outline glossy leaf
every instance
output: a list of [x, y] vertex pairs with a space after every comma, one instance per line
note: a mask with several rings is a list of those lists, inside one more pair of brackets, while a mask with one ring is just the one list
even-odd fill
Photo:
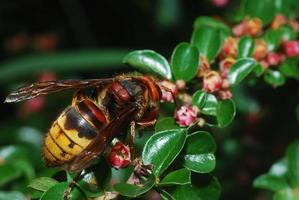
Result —
[[208, 94], [207, 93], [205, 102], [204, 104], [201, 109], [203, 109], [200, 111], [204, 114], [209, 115], [216, 116], [217, 112], [218, 102], [217, 98], [212, 94]]
[[8, 164], [0, 165], [0, 186], [2, 186], [22, 176], [22, 169], [18, 168], [17, 168], [12, 164], [14, 163], [6, 163]]
[[172, 78], [170, 67], [167, 60], [161, 55], [151, 50], [138, 50], [136, 51], [131, 52], [123, 58], [123, 62], [128, 64], [142, 71], [153, 73], [157, 74], [165, 78], [170, 79]]
[[263, 175], [262, 175], [255, 179], [254, 183], [254, 187], [265, 189], [267, 189], [275, 192], [281, 190], [288, 188], [289, 186], [284, 178], [271, 175], [267, 174]]
[[206, 56], [210, 61], [214, 59], [218, 53], [220, 49], [221, 45], [221, 41], [220, 36], [218, 31], [212, 28], [206, 27], [200, 27], [193, 32], [191, 40], [191, 44], [192, 44], [197, 47], [198, 51], [199, 51], [200, 55]]
[[199, 53], [196, 47], [193, 46], [187, 43], [179, 43], [181, 44], [177, 45], [173, 52], [171, 59], [171, 68], [175, 79], [178, 80], [182, 80], [189, 81], [195, 77], [198, 71], [199, 61]]
[[231, 32], [230, 31], [230, 29], [227, 25], [220, 21], [214, 18], [206, 16], [201, 16], [197, 18], [196, 19], [194, 22], [194, 29], [197, 29], [201, 27], [207, 26], [215, 29], [219, 29], [223, 30], [227, 33]]
[[174, 118], [172, 117], [166, 117], [164, 118], [163, 118], [157, 121], [156, 125], [155, 126], [155, 132], [157, 132], [165, 130], [175, 129], [179, 128], [179, 127]]
[[159, 184], [160, 185], [179, 185], [190, 184], [191, 182], [191, 174], [190, 170], [184, 168], [182, 169], [178, 169], [180, 170], [173, 171], [166, 175]]
[[295, 141], [297, 142], [294, 142], [288, 147], [287, 152], [288, 170], [289, 175], [291, 182], [294, 187], [299, 187], [299, 151], [299, 141]]
[[[41, 196], [40, 200], [49, 200], [58, 199], [62, 199], [64, 192], [68, 187], [69, 183], [65, 182], [60, 182], [62, 183], [59, 183], [50, 188]], [[76, 187], [74, 187], [69, 197], [69, 200], [87, 200], [87, 197], [83, 194], [82, 194], [81, 190], [80, 190]]]
[[192, 105], [196, 106], [200, 109], [202, 109], [204, 106], [206, 102], [208, 95], [207, 93], [201, 90], [199, 90], [195, 92], [192, 96]]
[[243, 58], [250, 57], [252, 55], [254, 48], [255, 44], [252, 38], [248, 36], [244, 36], [240, 38], [238, 45], [238, 58]]
[[184, 162], [183, 163], [184, 166], [189, 169], [196, 172], [201, 173], [206, 173], [210, 172], [215, 168], [216, 160], [214, 154], [213, 154], [216, 150], [216, 144], [212, 136], [207, 132], [202, 131], [198, 131], [189, 136], [186, 142], [186, 148], [185, 153], [183, 157]]
[[275, 70], [267, 70], [264, 75], [264, 80], [268, 83], [275, 87], [280, 86], [281, 86], [285, 83], [285, 79], [284, 75], [280, 72]]
[[228, 126], [233, 120], [235, 116], [236, 112], [236, 108], [234, 103], [233, 100], [229, 99], [228, 100], [220, 101], [219, 100], [217, 108], [217, 112], [216, 119], [217, 117], [218, 126], [222, 128]]
[[114, 190], [121, 194], [121, 195], [129, 197], [136, 197], [142, 194], [143, 194], [148, 191], [154, 186], [155, 182], [155, 178], [152, 174], [152, 176], [150, 176], [142, 186], [139, 186], [131, 184], [123, 183], [119, 183], [114, 186]]
[[163, 173], [173, 161], [175, 159], [182, 149], [184, 145], [187, 135], [186, 131], [183, 129], [175, 129], [171, 130], [167, 130], [155, 133], [146, 143], [142, 153], [142, 157], [144, 164], [149, 165], [147, 164], [151, 164], [154, 166], [153, 173], [157, 176], [158, 176]]
[[238, 60], [231, 66], [231, 67], [228, 74], [228, 80], [231, 86], [235, 86], [239, 84], [244, 78], [250, 74], [250, 73], [254, 68], [256, 63], [254, 59], [248, 58], [243, 58]]
[[248, 0], [250, 1], [246, 1], [245, 10], [246, 14], [251, 16], [252, 17], [256, 17], [260, 18], [263, 22], [264, 25], [270, 23], [273, 18], [275, 14], [275, 10], [274, 1], [272, 0], [262, 0], [264, 1], [256, 0]]
[[293, 190], [289, 188], [290, 189], [287, 189], [279, 191], [274, 195], [273, 200], [297, 200], [299, 199], [299, 195], [297, 191], [295, 190]]
[[122, 59], [128, 52], [128, 50], [116, 49], [96, 49], [94, 50], [85, 50], [69, 51], [45, 53], [33, 54], [17, 58], [13, 57], [13, 58], [5, 61], [0, 64], [0, 82], [5, 83], [16, 79], [25, 77], [34, 73], [40, 72], [42, 70], [56, 72], [61, 72], [78, 70], [82, 70], [86, 72], [86, 70], [107, 70], [116, 69], [121, 67], [120, 63]]
[[286, 176], [288, 170], [288, 166], [287, 159], [285, 158], [282, 159], [274, 163], [271, 167], [268, 174], [271, 175], [278, 177], [285, 177], [285, 174]]
[[280, 44], [281, 40], [281, 33], [278, 29], [274, 30], [270, 29], [265, 32], [264, 39], [268, 47], [268, 51], [272, 52], [273, 51], [277, 49]]
[[36, 190], [44, 192], [51, 188], [53, 186], [57, 184], [59, 184], [57, 183], [59, 182], [54, 179], [47, 177], [38, 177], [40, 178], [33, 179], [29, 185], [27, 186], [29, 187]]
[[287, 77], [289, 77], [299, 79], [299, 68], [295, 60], [293, 59], [286, 59], [278, 68], [281, 73]]

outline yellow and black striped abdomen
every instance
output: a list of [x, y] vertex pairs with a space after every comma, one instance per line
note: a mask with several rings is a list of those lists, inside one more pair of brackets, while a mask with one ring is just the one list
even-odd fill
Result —
[[45, 161], [48, 166], [61, 166], [69, 163], [73, 158], [81, 153], [89, 144], [96, 136], [100, 131], [102, 127], [106, 122], [106, 118], [99, 108], [95, 106], [91, 100], [86, 99], [74, 105], [66, 108], [54, 123], [45, 137], [44, 141], [43, 152]]

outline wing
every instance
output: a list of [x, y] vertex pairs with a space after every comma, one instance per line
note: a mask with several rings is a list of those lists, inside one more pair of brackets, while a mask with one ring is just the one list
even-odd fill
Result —
[[112, 139], [118, 134], [121, 129], [121, 127], [131, 119], [132, 120], [133, 113], [136, 111], [137, 108], [134, 103], [133, 105], [129, 106], [120, 112], [117, 116], [113, 118], [105, 128], [101, 130], [93, 140], [86, 148], [86, 149], [73, 159], [70, 164], [68, 170], [73, 171], [79, 171], [83, 169], [84, 169], [90, 165], [91, 161], [101, 154]]
[[40, 96], [46, 95], [52, 93], [58, 92], [64, 90], [70, 89], [74, 89], [99, 86], [110, 83], [114, 80], [113, 78], [110, 78], [106, 79], [97, 79], [75, 80], [68, 80], [54, 81], [50, 81], [34, 83], [28, 86], [22, 87], [8, 95], [5, 100], [4, 103], [9, 103], [18, 102], [31, 99]]

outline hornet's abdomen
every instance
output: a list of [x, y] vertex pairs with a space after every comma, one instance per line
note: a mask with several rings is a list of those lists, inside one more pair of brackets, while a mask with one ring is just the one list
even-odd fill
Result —
[[66, 164], [72, 160], [76, 156], [82, 152], [96, 136], [107, 122], [107, 119], [103, 112], [89, 99], [84, 100], [66, 108], [58, 118], [52, 125], [44, 140], [43, 153], [45, 161], [48, 166], [60, 166]]

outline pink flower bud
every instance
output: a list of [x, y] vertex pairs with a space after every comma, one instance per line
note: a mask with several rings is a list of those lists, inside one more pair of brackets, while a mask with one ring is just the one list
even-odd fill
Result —
[[281, 55], [277, 53], [273, 52], [271, 52], [267, 55], [266, 59], [267, 63], [271, 66], [274, 66], [280, 64], [281, 60]]
[[299, 21], [294, 21], [296, 20], [292, 21], [289, 22], [293, 29], [297, 32], [299, 32]]
[[176, 119], [178, 124], [181, 126], [189, 126], [195, 122], [197, 118], [198, 109], [194, 107], [190, 106], [183, 106], [178, 110], [176, 111], [175, 116]]
[[207, 92], [212, 92], [219, 91], [221, 88], [222, 80], [218, 72], [215, 71], [211, 71], [205, 75], [203, 79], [203, 90]]
[[238, 44], [238, 39], [233, 37], [229, 37], [225, 39], [221, 52], [221, 57], [225, 59], [225, 58], [229, 57], [233, 57], [233, 58], [237, 56]]
[[220, 62], [220, 71], [221, 77], [227, 77], [229, 70], [232, 65], [233, 64], [235, 63], [235, 59], [230, 57], [228, 57], [226, 58]]
[[234, 35], [239, 37], [240, 36], [244, 35], [255, 36], [259, 35], [262, 31], [262, 21], [258, 18], [245, 18], [242, 22], [234, 27], [233, 26], [233, 31]]
[[118, 169], [123, 168], [127, 166], [131, 163], [131, 155], [130, 148], [122, 143], [123, 142], [117, 142], [111, 149], [108, 155], [108, 160], [114, 168]]
[[274, 29], [276, 29], [283, 25], [287, 23], [287, 19], [284, 15], [278, 14], [278, 16], [277, 14], [271, 24], [271, 28]]
[[268, 53], [268, 49], [267, 44], [263, 39], [257, 39], [255, 42], [255, 48], [253, 54], [253, 58], [255, 58], [257, 60], [261, 60], [266, 57], [267, 53]]
[[197, 75], [198, 77], [202, 77], [207, 73], [211, 71], [209, 62], [207, 58], [203, 56], [200, 56], [200, 63], [199, 70]]
[[228, 4], [229, 0], [212, 0], [212, 3], [217, 7], [222, 8], [226, 6]]
[[284, 43], [284, 50], [287, 56], [292, 57], [298, 56], [299, 54], [299, 41], [288, 41]]
[[160, 87], [162, 92], [162, 96], [161, 101], [164, 102], [174, 102], [174, 98], [178, 95], [178, 90], [176, 84], [173, 83], [167, 80], [162, 80], [164, 81], [160, 82]]
[[229, 99], [232, 98], [232, 94], [230, 90], [222, 90], [218, 92], [219, 98], [223, 100]]

